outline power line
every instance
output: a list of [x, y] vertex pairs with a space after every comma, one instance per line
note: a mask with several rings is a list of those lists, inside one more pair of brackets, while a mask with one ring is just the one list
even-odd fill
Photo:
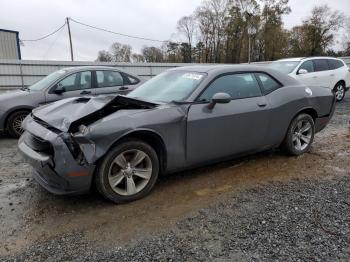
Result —
[[98, 30], [114, 34], [126, 37], [137, 39], [143, 40], [156, 42], [160, 42], [163, 43], [168, 41], [166, 41], [160, 40], [148, 38], [136, 36], [124, 34], [101, 28], [86, 24], [78, 21], [71, 18], [68, 19], [78, 24], [88, 27]]
[[27, 41], [25, 42], [30, 42], [39, 41], [49, 37], [53, 35], [62, 29], [66, 24], [65, 22], [64, 24], [57, 29], [51, 33], [39, 38], [35, 39], [29, 39], [23, 40], [21, 39], [22, 42]]
[[49, 52], [55, 44], [61, 35], [63, 31], [59, 31], [56, 37], [52, 43], [51, 43], [49, 47], [44, 54], [43, 59], [47, 58], [47, 56]]

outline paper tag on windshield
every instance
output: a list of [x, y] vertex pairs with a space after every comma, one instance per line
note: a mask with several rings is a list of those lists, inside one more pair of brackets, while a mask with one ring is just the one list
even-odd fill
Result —
[[181, 77], [188, 79], [197, 80], [197, 81], [201, 79], [203, 76], [204, 75], [193, 73], [187, 73], [185, 74]]

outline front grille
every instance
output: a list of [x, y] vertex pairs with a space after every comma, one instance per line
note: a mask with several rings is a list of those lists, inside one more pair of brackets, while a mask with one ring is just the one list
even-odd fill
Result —
[[50, 142], [47, 141], [28, 132], [26, 132], [23, 134], [24, 138], [23, 137], [25, 144], [26, 144], [32, 149], [37, 152], [41, 152], [46, 153], [50, 155], [53, 155], [53, 148]]

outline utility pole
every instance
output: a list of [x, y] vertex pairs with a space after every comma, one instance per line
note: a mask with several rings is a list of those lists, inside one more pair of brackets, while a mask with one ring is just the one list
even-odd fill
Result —
[[69, 19], [70, 18], [66, 17], [66, 21], [68, 30], [69, 37], [70, 47], [71, 61], [74, 61], [73, 48], [72, 43], [71, 32], [70, 28]]
[[248, 64], [250, 64], [251, 60], [251, 37], [252, 36], [248, 35]]
[[251, 63], [251, 59], [252, 47], [251, 41], [253, 37], [256, 33], [256, 29], [254, 27], [250, 26], [249, 28], [248, 26], [248, 61], [249, 65]]

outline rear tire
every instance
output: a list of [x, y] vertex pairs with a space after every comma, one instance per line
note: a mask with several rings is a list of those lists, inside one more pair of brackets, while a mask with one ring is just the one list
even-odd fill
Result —
[[139, 140], [126, 140], [110, 150], [99, 165], [95, 178], [96, 189], [107, 199], [115, 203], [125, 203], [137, 200], [142, 198], [149, 194], [153, 188], [157, 180], [159, 172], [159, 159], [154, 149], [149, 145]]
[[336, 101], [339, 102], [343, 100], [345, 96], [346, 91], [345, 90], [345, 84], [342, 82], [338, 82], [340, 83], [337, 83], [333, 90], [334, 94], [335, 92]]
[[282, 148], [287, 154], [297, 156], [309, 151], [313, 141], [315, 132], [314, 121], [310, 115], [302, 113], [295, 117], [289, 126], [287, 134], [282, 144]]
[[21, 110], [13, 113], [8, 117], [7, 124], [7, 129], [10, 136], [14, 138], [19, 138], [22, 134], [24, 130], [22, 128], [22, 123], [25, 118], [30, 112], [26, 110]]

